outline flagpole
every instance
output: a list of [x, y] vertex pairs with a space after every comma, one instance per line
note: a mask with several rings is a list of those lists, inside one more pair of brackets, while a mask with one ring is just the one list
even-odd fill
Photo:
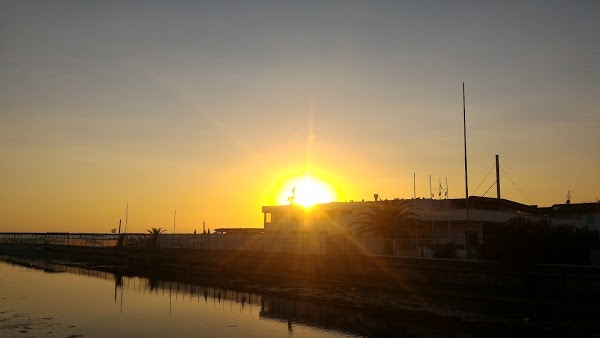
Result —
[[175, 234], [176, 218], [176, 210], [174, 211], [173, 226], [172, 243], [172, 247], [175, 247], [174, 243], [175, 239]]
[[125, 227], [125, 234], [127, 233], [128, 217], [128, 202], [126, 205], [126, 212]]
[[465, 91], [465, 85], [463, 81], [462, 85], [463, 99], [463, 120], [464, 142], [464, 157], [465, 179], [465, 203], [466, 217], [465, 236], [465, 240], [466, 256], [469, 257], [469, 245], [468, 236], [470, 224], [469, 203], [468, 177], [467, 156], [467, 144], [466, 121], [466, 114]]
[[416, 199], [416, 173], [413, 173], [413, 198]]
[[430, 180], [429, 184], [430, 182], [430, 197], [433, 201], [434, 194], [433, 196], [432, 189], [432, 185], [431, 174], [429, 178], [430, 178], [429, 182]]

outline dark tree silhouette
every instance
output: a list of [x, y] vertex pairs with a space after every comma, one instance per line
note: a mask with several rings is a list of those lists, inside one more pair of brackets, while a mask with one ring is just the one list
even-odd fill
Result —
[[151, 236], [149, 242], [150, 246], [153, 247], [158, 247], [158, 239], [160, 235], [161, 234], [167, 231], [161, 228], [152, 228], [147, 230], [147, 231]]
[[586, 227], [578, 228], [573, 225], [555, 225], [548, 219], [533, 219], [521, 216], [510, 219], [502, 224], [488, 225], [484, 230], [483, 244], [481, 254], [481, 259], [509, 262], [515, 264], [551, 263], [558, 264], [591, 264], [590, 248], [598, 243], [598, 233], [590, 232]]
[[358, 219], [350, 225], [357, 226], [356, 233], [358, 237], [370, 232], [385, 238], [391, 238], [401, 236], [407, 234], [409, 229], [414, 229], [419, 227], [418, 216], [415, 211], [418, 210], [410, 201], [406, 200], [395, 199], [389, 200], [370, 202], [366, 210], [359, 213]]

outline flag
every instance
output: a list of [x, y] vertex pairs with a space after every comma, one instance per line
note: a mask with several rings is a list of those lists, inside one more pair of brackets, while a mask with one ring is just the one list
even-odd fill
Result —
[[111, 229], [111, 233], [114, 233], [112, 234], [116, 233], [116, 228], [112, 228], [114, 229]]

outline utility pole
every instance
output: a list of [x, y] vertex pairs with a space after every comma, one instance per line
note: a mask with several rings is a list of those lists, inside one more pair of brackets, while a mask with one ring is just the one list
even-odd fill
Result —
[[496, 179], [497, 195], [497, 199], [499, 200], [501, 199], [500, 188], [500, 178], [499, 169], [500, 171], [499, 164], [499, 155], [495, 155], [496, 161]]
[[462, 85], [463, 97], [463, 118], [464, 140], [464, 157], [465, 179], [465, 189], [466, 217], [465, 236], [465, 240], [466, 254], [469, 258], [469, 241], [468, 237], [470, 225], [469, 202], [468, 178], [467, 153], [467, 144], [466, 121], [466, 114], [465, 91], [465, 85], [463, 81]]

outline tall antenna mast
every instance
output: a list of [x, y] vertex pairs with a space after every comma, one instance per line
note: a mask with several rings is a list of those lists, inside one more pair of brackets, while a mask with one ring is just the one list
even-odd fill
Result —
[[470, 225], [469, 202], [468, 178], [467, 155], [467, 144], [466, 121], [466, 114], [465, 91], [465, 85], [463, 81], [462, 85], [463, 97], [463, 118], [464, 140], [464, 150], [465, 184], [465, 192], [466, 214], [465, 241], [465, 243], [467, 258], [469, 255], [469, 248], [468, 233]]

